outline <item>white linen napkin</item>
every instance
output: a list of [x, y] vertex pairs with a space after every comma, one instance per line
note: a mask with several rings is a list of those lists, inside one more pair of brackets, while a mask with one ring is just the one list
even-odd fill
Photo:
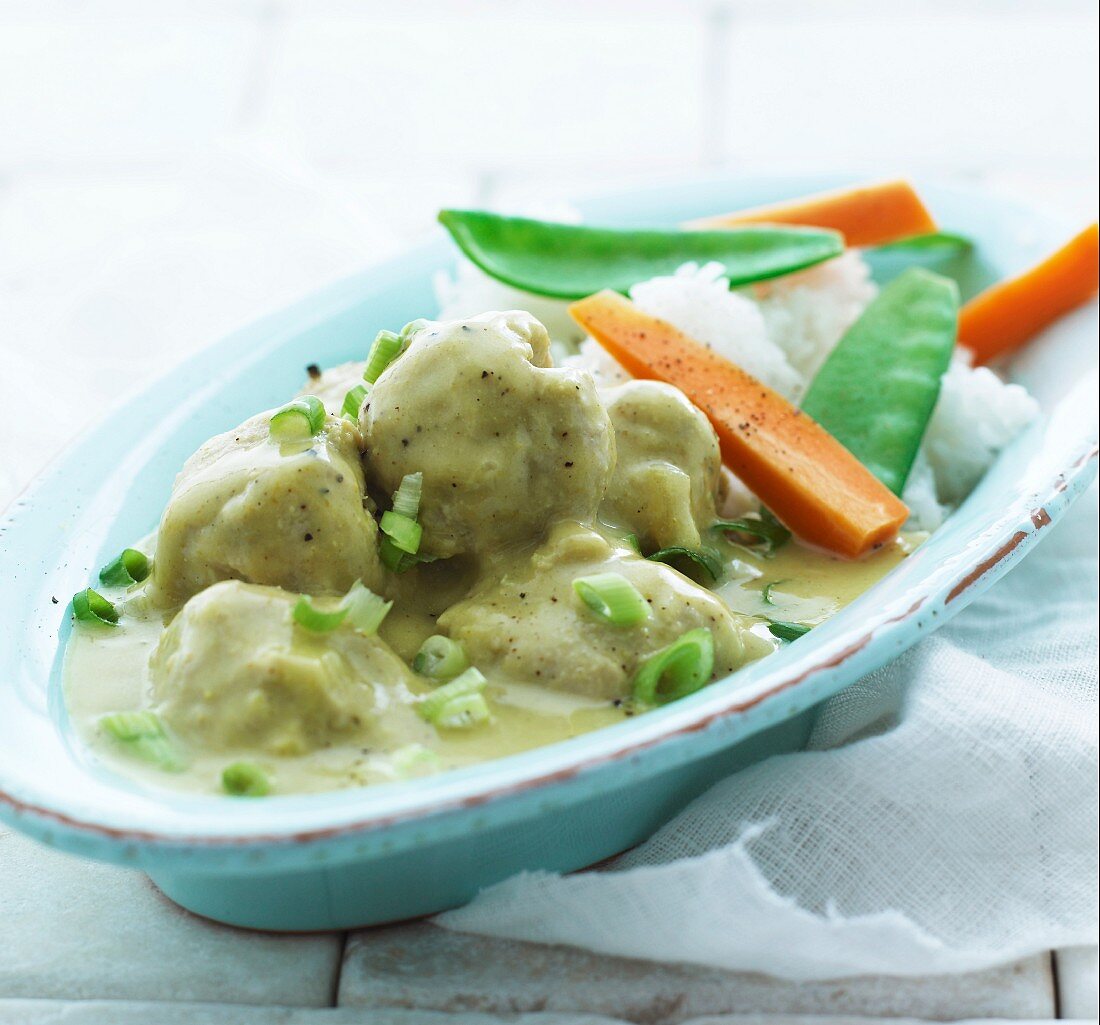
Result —
[[896, 661], [823, 704], [806, 751], [772, 758], [716, 784], [644, 844], [599, 870], [569, 876], [527, 872], [486, 890], [468, 906], [436, 917], [447, 928], [523, 940], [568, 944], [610, 954], [664, 961], [684, 961], [805, 980], [873, 973], [916, 975], [974, 970], [1048, 949], [1097, 941], [1097, 494], [1094, 486], [1028, 558], [957, 618]]

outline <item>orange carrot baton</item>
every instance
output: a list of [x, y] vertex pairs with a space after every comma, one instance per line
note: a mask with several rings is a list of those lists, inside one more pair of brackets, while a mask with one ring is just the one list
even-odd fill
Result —
[[645, 315], [619, 293], [604, 291], [570, 305], [573, 318], [635, 377], [658, 380], [677, 386], [708, 416], [718, 435], [724, 462], [784, 525], [803, 540], [849, 558], [857, 558], [893, 539], [908, 516], [908, 508], [827, 431], [761, 382], [664, 321]]
[[1097, 294], [1100, 259], [1098, 255], [1098, 225], [1093, 223], [1046, 259], [1020, 275], [995, 284], [966, 303], [960, 311], [958, 339], [960, 344], [973, 351], [976, 363], [982, 364], [1015, 350], [1063, 315], [1088, 301]]

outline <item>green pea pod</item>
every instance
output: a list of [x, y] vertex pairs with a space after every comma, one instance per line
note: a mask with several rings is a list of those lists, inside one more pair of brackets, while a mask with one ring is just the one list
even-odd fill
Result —
[[836, 256], [843, 252], [843, 239], [835, 232], [801, 227], [749, 227], [731, 230], [695, 231], [648, 229], [644, 230], [589, 227], [502, 216], [482, 211], [442, 210], [438, 218], [467, 257], [491, 277], [530, 293], [574, 301], [608, 288], [626, 294], [631, 286], [656, 276], [670, 274], [687, 261], [722, 263], [733, 287], [788, 274]]
[[956, 336], [959, 290], [953, 281], [919, 268], [910, 269], [886, 286], [842, 338], [813, 380], [801, 407], [835, 437], [897, 495], [902, 492], [939, 394], [942, 375], [949, 365]]
[[971, 240], [961, 235], [945, 232], [937, 232], [900, 240], [886, 245], [864, 249], [863, 256], [870, 268], [873, 280], [880, 286], [886, 285], [912, 267], [919, 267], [953, 279], [959, 286], [961, 298], [963, 302], [998, 280], [999, 274], [987, 265]]

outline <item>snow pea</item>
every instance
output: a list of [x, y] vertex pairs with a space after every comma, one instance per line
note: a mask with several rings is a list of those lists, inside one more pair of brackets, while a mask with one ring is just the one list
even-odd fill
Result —
[[920, 268], [911, 268], [887, 285], [844, 335], [813, 380], [801, 406], [897, 495], [902, 492], [939, 394], [941, 377], [949, 365], [955, 342], [959, 298], [956, 282]]
[[770, 226], [704, 231], [602, 228], [555, 223], [470, 210], [442, 210], [438, 217], [466, 256], [491, 277], [529, 293], [569, 300], [580, 299], [606, 288], [626, 294], [631, 286], [655, 276], [672, 274], [685, 261], [722, 263], [733, 287], [794, 272], [839, 255], [844, 247], [839, 233], [811, 228]]
[[909, 268], [917, 266], [951, 278], [959, 285], [961, 298], [965, 301], [997, 280], [998, 274], [984, 260], [972, 241], [964, 236], [947, 232], [938, 232], [909, 238], [885, 245], [864, 249], [863, 256], [871, 270], [873, 280], [880, 286], [887, 284]]

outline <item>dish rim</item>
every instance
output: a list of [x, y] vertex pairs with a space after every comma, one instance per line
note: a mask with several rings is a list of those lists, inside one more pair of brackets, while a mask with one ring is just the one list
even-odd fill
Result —
[[[919, 612], [946, 619], [987, 587], [1022, 555], [1042, 529], [1058, 518], [1096, 472], [1096, 439], [1082, 437], [1061, 469], [1034, 494], [1020, 496], [980, 531], [981, 546], [973, 552], [961, 547], [933, 571], [922, 574], [866, 620], [858, 632], [840, 616], [814, 631], [818, 639], [805, 653], [793, 645], [683, 701], [650, 714], [567, 741], [422, 780], [310, 795], [288, 795], [264, 800], [264, 811], [277, 808], [291, 815], [303, 800], [334, 814], [368, 793], [367, 804], [383, 789], [401, 792], [372, 815], [367, 810], [328, 825], [261, 832], [242, 824], [240, 831], [145, 830], [115, 826], [62, 811], [63, 801], [33, 803], [9, 791], [0, 779], [0, 816], [33, 833], [85, 834], [105, 840], [111, 848], [134, 844], [178, 850], [206, 847], [238, 848], [317, 844], [340, 837], [359, 836], [405, 823], [442, 816], [595, 774], [652, 748], [663, 749], [665, 757], [652, 759], [644, 776], [702, 755], [674, 748], [692, 734], [719, 734], [724, 728], [735, 736], [711, 737], [710, 751], [729, 745], [769, 725], [766, 715], [749, 725], [747, 711], [771, 704], [803, 684], [802, 707], [809, 707], [894, 656], [878, 657], [893, 641], [902, 640], [895, 655], [919, 636]], [[155, 380], [132, 389], [113, 409], [123, 408], [193, 361], [199, 361], [298, 308], [322, 306], [362, 280], [367, 270], [213, 342]], [[831, 187], [827, 179], [816, 177], [749, 179], [721, 175], [718, 180], [734, 194], [754, 181], [784, 191], [789, 182], [802, 190]], [[227, 805], [224, 797], [212, 796], [185, 802], [174, 792], [157, 790], [155, 794], [190, 815]], [[394, 269], [430, 258], [441, 246], [433, 241], [379, 264]], [[21, 493], [33, 500], [34, 492], [65, 457], [63, 452]], [[112, 411], [81, 433], [77, 440], [86, 442]], [[910, 619], [918, 626], [908, 641], [899, 635]], [[519, 770], [522, 759], [549, 763], [540, 772], [535, 765]], [[639, 193], [614, 193], [620, 207]], [[670, 186], [643, 189], [641, 196], [669, 190]], [[595, 749], [587, 758], [575, 751], [581, 745]], [[671, 188], [681, 191], [689, 186], [683, 180]], [[67, 634], [63, 630], [57, 647], [63, 649]], [[1045, 215], [1025, 207], [1031, 218]], [[16, 500], [0, 518], [8, 519]], [[740, 676], [742, 686], [730, 685]]]

